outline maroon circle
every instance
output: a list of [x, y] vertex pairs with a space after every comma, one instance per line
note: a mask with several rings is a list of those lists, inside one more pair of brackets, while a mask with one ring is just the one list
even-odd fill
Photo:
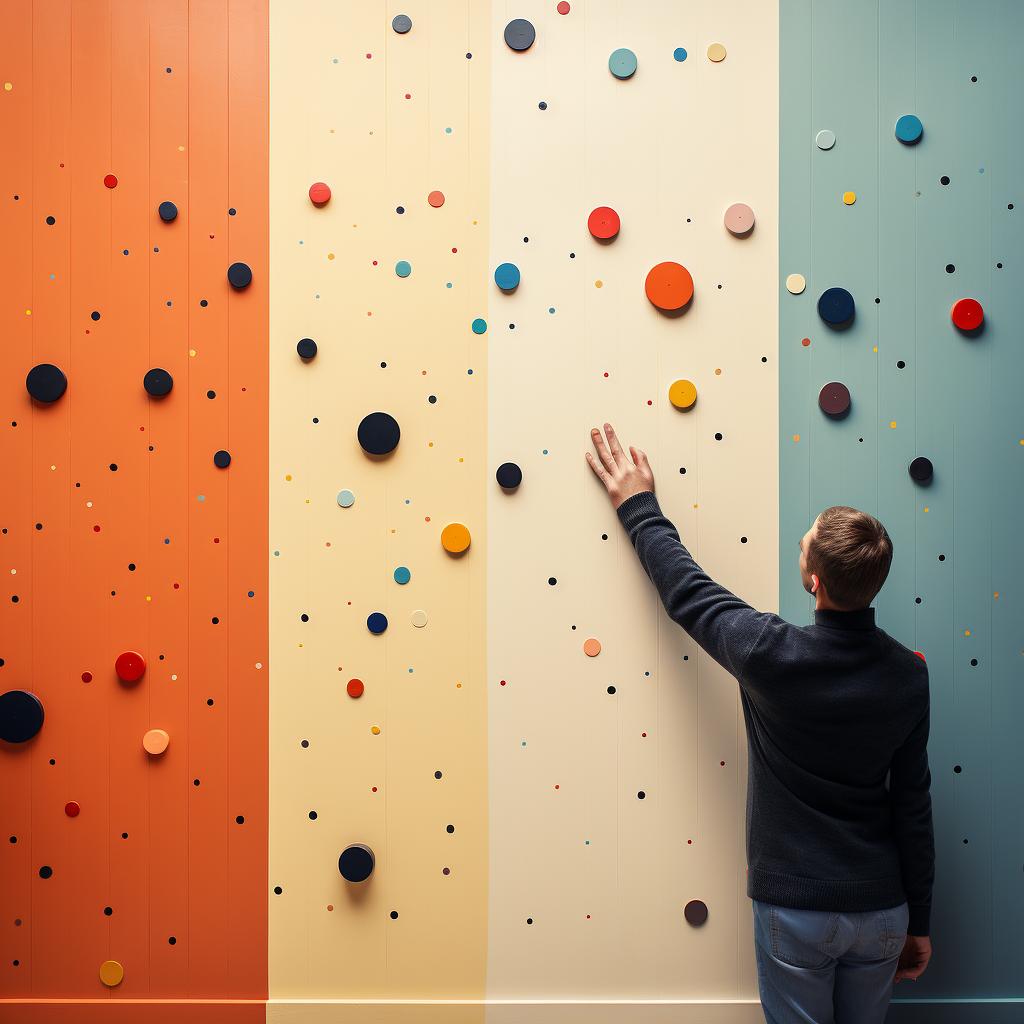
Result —
[[707, 920], [708, 914], [708, 909], [705, 903], [699, 900], [692, 900], [685, 905], [684, 914], [686, 921], [693, 926], [700, 926]]
[[840, 382], [830, 382], [823, 386], [819, 394], [819, 405], [823, 412], [831, 416], [841, 416], [849, 410], [851, 402], [850, 393], [846, 385]]
[[81, 808], [77, 801], [70, 801], [65, 804], [64, 810], [67, 817], [76, 817], [79, 815]]

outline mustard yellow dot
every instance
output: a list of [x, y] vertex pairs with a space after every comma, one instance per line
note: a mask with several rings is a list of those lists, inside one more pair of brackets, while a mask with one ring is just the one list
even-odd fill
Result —
[[594, 281], [596, 289], [597, 288], [602, 288], [603, 286], [603, 281], [599, 279]]
[[327, 258], [329, 261], [333, 261], [335, 259], [335, 255], [332, 251], [331, 253], [328, 253]]
[[183, 145], [179, 145], [178, 147], [178, 151], [180, 152], [184, 152], [185, 151], [185, 147]]
[[895, 421], [891, 421], [889, 425], [891, 429], [895, 429], [897, 425]]
[[931, 509], [927, 506], [925, 506], [923, 510], [924, 513], [928, 513], [930, 510]]
[[101, 964], [99, 971], [99, 976], [102, 983], [108, 987], [115, 987], [123, 981], [124, 971], [123, 966], [118, 962], [114, 960], [107, 960]]
[[714, 372], [716, 376], [721, 376], [722, 372], [721, 368], [715, 368]]
[[856, 201], [856, 194], [851, 191], [847, 191], [843, 193], [842, 197], [844, 205], [853, 205]]
[[872, 349], [873, 353], [877, 354], [878, 350], [878, 348], [876, 344]]
[[145, 599], [147, 603], [152, 601], [152, 597], [151, 595], [147, 595], [146, 594]]
[[669, 388], [668, 395], [670, 403], [677, 409], [689, 409], [694, 405], [697, 397], [697, 389], [692, 381], [685, 379], [680, 379], [673, 382]]
[[189, 352], [190, 357], [194, 358], [197, 354], [197, 350], [193, 349], [190, 349]]
[[371, 729], [371, 733], [374, 735], [379, 735], [381, 731], [379, 727], [377, 726], [372, 726]]
[[11, 91], [13, 88], [13, 83], [12, 83], [8, 81], [4, 83], [4, 87], [5, 91]]
[[995, 592], [994, 593], [994, 599], [998, 599], [999, 597], [999, 592], [997, 591]]
[[968, 629], [964, 631], [964, 635], [966, 636], [970, 636], [971, 635], [971, 631]]
[[600, 653], [601, 649], [600, 641], [596, 638], [591, 637], [586, 640], [583, 645], [584, 653], [589, 657], [595, 657]]
[[707, 50], [707, 56], [709, 60], [716, 63], [724, 60], [727, 54], [726, 48], [720, 43], [712, 43]]
[[291, 481], [292, 479], [292, 475], [290, 474], [286, 474], [285, 476], [285, 480], [287, 481]]
[[795, 442], [799, 442], [800, 438], [800, 434], [794, 434], [793, 437], [793, 441]]
[[31, 316], [32, 314], [32, 310], [30, 309], [26, 309], [25, 311], [25, 315], [27, 316]]

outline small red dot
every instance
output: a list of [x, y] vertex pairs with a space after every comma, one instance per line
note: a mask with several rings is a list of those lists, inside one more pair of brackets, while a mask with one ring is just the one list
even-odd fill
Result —
[[692, 845], [692, 839], [688, 839], [687, 842], [688, 845]]
[[506, 681], [504, 679], [500, 680], [500, 682], [501, 687], [506, 685]]
[[809, 346], [810, 344], [810, 339], [805, 337], [804, 339], [803, 337], [801, 344], [805, 347]]
[[451, 251], [452, 251], [453, 254], [458, 252], [458, 249], [455, 247], [453, 247]]
[[411, 99], [411, 94], [407, 93], [405, 95], [406, 100], [407, 99]]
[[373, 266], [377, 266], [378, 265], [378, 261], [377, 260], [373, 260], [372, 263]]
[[725, 766], [726, 762], [723, 760], [724, 761], [720, 761], [720, 766]]
[[75, 801], [70, 801], [65, 804], [64, 810], [67, 817], [75, 817], [79, 815], [80, 811], [80, 805]]
[[180, 584], [176, 581], [173, 585], [173, 589], [177, 590], [178, 589], [180, 588]]
[[370, 788], [372, 789], [372, 792], [377, 792], [377, 788], [378, 787], [374, 786]]
[[215, 537], [213, 540], [213, 543], [218, 544], [220, 543], [220, 541], [219, 537]]
[[559, 784], [555, 784], [554, 788], [557, 790], [560, 788]]
[[98, 533], [101, 529], [99, 525], [94, 525], [93, 530]]
[[372, 54], [370, 53], [366, 53], [366, 59], [368, 59], [368, 60], [372, 58]]
[[117, 177], [113, 173], [109, 173], [103, 178], [103, 183], [108, 189], [112, 189], [116, 187], [118, 183]]
[[85, 670], [81, 675], [82, 681], [86, 683], [91, 682], [93, 677], [91, 672]]
[[557, 12], [561, 15], [567, 15], [570, 10], [570, 4], [565, 0], [560, 0], [556, 7]]

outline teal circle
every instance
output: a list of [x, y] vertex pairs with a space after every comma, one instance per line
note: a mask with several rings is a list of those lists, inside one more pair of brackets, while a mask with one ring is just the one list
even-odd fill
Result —
[[395, 272], [398, 277], [403, 278], [410, 276], [412, 268], [410, 262], [403, 260], [399, 260], [395, 266]]
[[898, 119], [895, 125], [895, 137], [904, 144], [912, 144], [918, 142], [923, 132], [923, 125], [919, 118], [912, 114], [905, 114]]
[[687, 56], [687, 52], [685, 48], [681, 47], [677, 47], [673, 53], [674, 59], [678, 62], [686, 61]]
[[496, 268], [494, 272], [494, 280], [496, 285], [503, 291], [511, 291], [517, 288], [520, 282], [520, 272], [518, 267], [511, 263], [503, 263]]
[[487, 332], [487, 321], [481, 318], [477, 318], [472, 321], [471, 327], [474, 334], [481, 335]]
[[348, 489], [342, 489], [337, 496], [337, 502], [340, 507], [346, 508], [351, 506], [355, 502], [355, 497], [352, 491]]
[[393, 575], [396, 582], [402, 585], [408, 583], [411, 578], [411, 572], [406, 566], [399, 566], [394, 571]]
[[637, 59], [635, 53], [627, 48], [621, 48], [612, 52], [609, 58], [608, 64], [610, 72], [618, 79], [628, 79], [634, 74], [637, 68]]

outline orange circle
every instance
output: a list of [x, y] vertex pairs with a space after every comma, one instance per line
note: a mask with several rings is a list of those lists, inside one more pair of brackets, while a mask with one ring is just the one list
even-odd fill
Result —
[[347, 692], [350, 697], [354, 698], [358, 698], [364, 693], [364, 683], [358, 678], [349, 679], [347, 686]]
[[445, 201], [445, 196], [440, 190], [434, 190], [429, 193], [427, 199], [429, 205], [435, 208], [441, 207]]
[[102, 983], [108, 987], [114, 987], [120, 984], [124, 976], [124, 970], [122, 965], [118, 961], [112, 960], [107, 960], [101, 964], [99, 971], [99, 976]]
[[584, 642], [583, 649], [585, 654], [590, 657], [595, 657], [601, 652], [601, 645], [598, 639], [591, 637]]
[[157, 729], [151, 729], [144, 734], [143, 741], [143, 746], [147, 753], [154, 755], [162, 754], [168, 748], [170, 736], [165, 730]]
[[669, 401], [675, 407], [681, 409], [689, 409], [695, 404], [697, 397], [697, 389], [692, 381], [685, 379], [678, 379], [671, 384], [669, 390]]
[[646, 276], [645, 291], [651, 303], [658, 309], [673, 312], [683, 309], [692, 299], [694, 291], [693, 280], [688, 270], [680, 264], [673, 262], [662, 262], [653, 267]]
[[452, 553], [459, 553], [466, 550], [470, 545], [471, 540], [469, 530], [465, 525], [458, 523], [451, 523], [444, 528], [441, 535], [441, 542], [444, 549]]

